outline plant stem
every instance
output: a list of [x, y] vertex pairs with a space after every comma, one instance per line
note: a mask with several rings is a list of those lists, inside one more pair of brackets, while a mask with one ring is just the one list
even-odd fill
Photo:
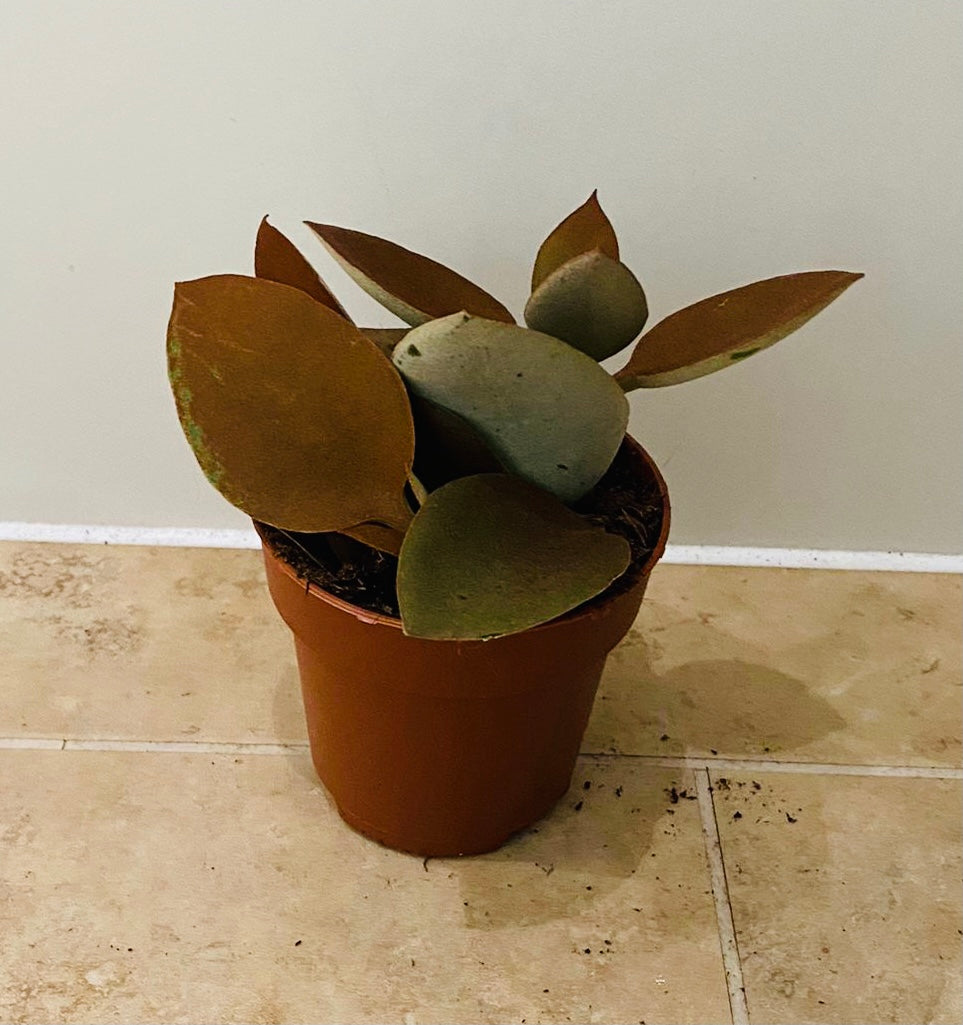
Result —
[[418, 506], [411, 511], [415, 512], [423, 505], [428, 496], [428, 492], [422, 483], [412, 471], [409, 471], [408, 478], [408, 484], [412, 494]]

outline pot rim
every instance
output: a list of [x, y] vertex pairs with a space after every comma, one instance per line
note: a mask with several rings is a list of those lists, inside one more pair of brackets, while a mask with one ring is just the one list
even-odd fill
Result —
[[[401, 618], [389, 616], [359, 607], [298, 576], [293, 567], [276, 553], [265, 538], [259, 521], [253, 520], [254, 527], [264, 547], [269, 553], [284, 574], [304, 587], [305, 593], [309, 593], [366, 624], [377, 625], [403, 630]], [[670, 528], [670, 506], [667, 486], [663, 476], [653, 458], [637, 440], [626, 434], [625, 439], [643, 458], [657, 485], [663, 508], [662, 522], [659, 537], [649, 557], [644, 564], [631, 571], [634, 585], [638, 580], [647, 577], [664, 553]], [[590, 615], [599, 610], [597, 606], [589, 608], [574, 609], [556, 618], [528, 629], [528, 633], [547, 629], [563, 621], [568, 621]]]

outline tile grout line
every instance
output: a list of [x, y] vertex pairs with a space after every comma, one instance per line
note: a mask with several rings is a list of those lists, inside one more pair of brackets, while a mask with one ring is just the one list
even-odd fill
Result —
[[750, 1025], [742, 968], [735, 930], [720, 838], [708, 772], [705, 767], [694, 772], [698, 802], [707, 857], [709, 862], [712, 892], [715, 905], [720, 945], [728, 991], [732, 1025]]
[[0, 750], [63, 750], [67, 742], [62, 739], [23, 737], [12, 737], [6, 738], [0, 737]]
[[[580, 757], [605, 759], [626, 758], [654, 766], [680, 769], [767, 772], [807, 775], [827, 775], [907, 778], [963, 779], [963, 768], [927, 766], [868, 765], [839, 763], [780, 762], [757, 759], [701, 758], [585, 751], [580, 753]], [[109, 738], [78, 738], [0, 737], [0, 750], [126, 751], [138, 753], [204, 753], [270, 755], [284, 755], [308, 751], [308, 742], [276, 742], [156, 741]]]
[[702, 769], [796, 774], [914, 778], [963, 779], [963, 768], [944, 766], [916, 766], [876, 764], [799, 762], [758, 759], [744, 759], [720, 757], [665, 756], [619, 752], [597, 752], [585, 751], [580, 753], [584, 757], [634, 759], [654, 766], [698, 770]]
[[85, 739], [65, 739], [63, 751], [105, 751], [143, 753], [245, 754], [262, 756], [295, 754], [308, 750], [308, 743], [246, 743], [171, 741], [136, 741]]
[[0, 738], [0, 750], [41, 750], [152, 753], [183, 753], [192, 754], [213, 753], [217, 754], [286, 755], [308, 751], [308, 742], [284, 743], [247, 743], [172, 741], [137, 741], [113, 739], [97, 739], [67, 738], [62, 740], [43, 738]]

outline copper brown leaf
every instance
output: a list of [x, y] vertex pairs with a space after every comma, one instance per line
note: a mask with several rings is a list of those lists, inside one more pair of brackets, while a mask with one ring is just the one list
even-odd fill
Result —
[[456, 272], [433, 260], [376, 236], [332, 225], [306, 222], [345, 271], [361, 288], [406, 323], [415, 326], [436, 318], [465, 310], [471, 314], [514, 324], [514, 318], [504, 306], [485, 291]]
[[351, 319], [340, 303], [307, 260], [286, 236], [270, 224], [265, 215], [258, 229], [255, 248], [255, 275], [260, 278], [286, 284], [303, 291], [347, 320]]
[[414, 439], [411, 412], [401, 377], [376, 346], [339, 315], [292, 286], [256, 278], [223, 274], [177, 284], [168, 332], [169, 375], [182, 427], [207, 478], [229, 501], [259, 521], [292, 531], [332, 531], [373, 520], [403, 531], [412, 515], [402, 495], [413, 458]]
[[844, 271], [829, 270], [789, 274], [760, 281], [702, 300], [667, 317], [640, 338], [628, 363], [615, 375], [624, 390], [671, 385], [703, 376], [739, 362], [776, 343], [806, 323], [863, 275]]
[[537, 254], [533, 270], [531, 290], [535, 291], [543, 281], [564, 264], [579, 255], [596, 250], [613, 260], [619, 260], [618, 242], [611, 223], [598, 202], [597, 191], [593, 191], [588, 200], [565, 218], [549, 235], [542, 244]]

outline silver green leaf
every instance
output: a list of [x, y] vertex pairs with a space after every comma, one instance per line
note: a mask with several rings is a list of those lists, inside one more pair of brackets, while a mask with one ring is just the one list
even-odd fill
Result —
[[548, 493], [516, 477], [502, 474], [484, 474], [459, 478], [432, 493], [414, 517], [400, 550], [397, 589], [404, 632], [412, 636], [435, 639], [486, 639], [522, 631], [560, 616], [605, 590], [630, 564], [630, 550], [627, 541], [587, 522]]
[[598, 360], [603, 360], [619, 352], [633, 341], [644, 327], [648, 314], [646, 297], [638, 280], [624, 264], [597, 249], [575, 257], [556, 269], [541, 282], [530, 297], [524, 311], [525, 322], [531, 328], [557, 337]]
[[468, 420], [505, 469], [555, 494], [564, 502], [574, 502], [594, 486], [611, 463], [626, 431], [629, 409], [624, 393], [611, 376], [592, 358], [553, 336], [461, 313], [431, 321], [410, 331], [394, 351], [392, 360], [414, 393]]

